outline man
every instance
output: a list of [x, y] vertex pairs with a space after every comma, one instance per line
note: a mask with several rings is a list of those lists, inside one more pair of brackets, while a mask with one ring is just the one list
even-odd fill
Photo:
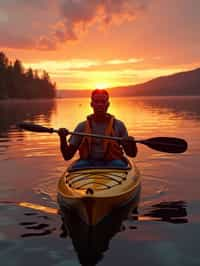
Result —
[[74, 155], [77, 150], [79, 150], [80, 159], [76, 163], [76, 167], [99, 166], [99, 165], [103, 166], [124, 167], [128, 164], [124, 156], [124, 152], [131, 157], [135, 157], [137, 153], [137, 149], [136, 144], [133, 137], [128, 136], [127, 130], [123, 122], [115, 118], [111, 114], [107, 113], [108, 108], [110, 104], [109, 101], [109, 93], [105, 90], [97, 90], [92, 91], [91, 98], [91, 106], [93, 109], [93, 114], [89, 115], [86, 120], [78, 124], [74, 132], [90, 133], [94, 134], [107, 135], [120, 137], [123, 139], [120, 142], [113, 140], [102, 139], [89, 137], [85, 137], [74, 135], [71, 136], [67, 144], [66, 136], [68, 135], [68, 131], [66, 129], [62, 128], [59, 129], [60, 142], [60, 146], [62, 154], [65, 160], [70, 160]]

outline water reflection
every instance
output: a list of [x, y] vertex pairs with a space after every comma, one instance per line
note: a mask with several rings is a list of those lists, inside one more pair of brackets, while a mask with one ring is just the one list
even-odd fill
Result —
[[139, 220], [148, 220], [152, 221], [153, 220], [167, 222], [176, 224], [183, 223], [188, 223], [187, 212], [186, 206], [187, 206], [185, 201], [171, 201], [167, 202], [163, 202], [156, 204], [152, 205], [149, 209], [148, 207], [148, 212], [139, 218]]
[[28, 101], [30, 100], [24, 101], [19, 101], [15, 100], [17, 101], [0, 101], [0, 115], [1, 119], [0, 124], [0, 136], [1, 136], [3, 132], [3, 137], [7, 136], [7, 133], [11, 127], [22, 121], [26, 120], [34, 122], [36, 120], [40, 119], [45, 122], [48, 123], [51, 121], [51, 117], [52, 113], [55, 108], [55, 102], [54, 100], [50, 100]]
[[95, 226], [89, 226], [82, 222], [79, 217], [75, 213], [68, 210], [62, 213], [62, 222], [63, 220], [62, 228], [61, 237], [70, 237], [71, 239], [81, 265], [95, 265], [104, 258], [104, 254], [109, 248], [109, 244], [112, 238], [119, 232], [124, 231], [123, 221], [132, 213], [137, 211], [137, 207], [139, 199], [139, 197], [132, 202], [122, 208], [118, 209], [114, 211], [101, 222]]
[[[81, 265], [95, 265], [103, 259], [105, 253], [109, 248], [109, 244], [112, 238], [118, 233], [127, 229], [136, 230], [139, 226], [141, 221], [168, 222], [178, 224], [189, 222], [187, 218], [186, 202], [182, 201], [175, 201], [173, 202], [162, 202], [158, 204], [153, 205], [144, 215], [139, 215], [137, 207], [139, 202], [132, 203], [114, 212], [101, 223], [94, 227], [90, 227], [85, 224], [77, 217], [75, 213], [70, 213], [67, 209], [62, 218], [63, 223], [61, 237], [65, 237], [65, 238], [69, 236], [72, 240], [73, 245], [79, 259]], [[128, 228], [126, 225], [126, 221], [129, 223]]]
[[192, 97], [185, 96], [179, 97], [172, 96], [168, 97], [147, 97], [142, 99], [143, 102], [146, 107], [150, 107], [155, 108], [157, 112], [161, 114], [164, 113], [174, 113], [174, 115], [181, 115], [182, 117], [191, 119], [192, 117], [196, 119], [200, 119], [200, 97], [198, 96], [190, 96]]
[[[176, 224], [176, 225], [186, 223], [188, 222], [187, 213], [187, 205], [185, 201], [176, 201], [162, 202], [152, 205], [142, 216], [140, 208], [138, 213], [138, 207], [140, 194], [138, 194], [138, 198], [121, 208], [114, 211], [100, 223], [94, 227], [89, 226], [82, 222], [73, 210], [65, 209], [61, 216], [62, 222], [60, 234], [60, 238], [70, 238], [72, 242], [79, 261], [81, 265], [97, 265], [104, 257], [106, 252], [108, 251], [111, 240], [115, 237], [117, 233], [128, 230], [134, 230], [131, 237], [134, 239], [134, 233], [137, 240], [143, 239], [143, 233], [139, 230], [141, 222], [166, 222]], [[45, 206], [44, 208], [40, 208], [40, 212], [31, 211], [24, 213], [24, 220], [18, 224], [24, 229], [21, 235], [22, 238], [39, 237], [54, 234], [58, 229], [58, 223], [56, 220], [57, 216], [50, 216], [48, 211]], [[34, 208], [33, 204], [30, 208]]]
[[33, 212], [27, 212], [23, 214], [26, 218], [26, 221], [24, 222], [19, 223], [19, 225], [23, 227], [25, 232], [24, 231], [21, 235], [22, 238], [39, 236], [43, 236], [48, 235], [53, 233], [56, 229], [52, 224], [51, 218], [50, 217], [46, 215], [42, 215], [41, 213]]

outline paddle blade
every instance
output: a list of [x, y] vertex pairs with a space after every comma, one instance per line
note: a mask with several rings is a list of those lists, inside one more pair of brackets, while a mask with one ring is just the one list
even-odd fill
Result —
[[182, 153], [186, 151], [187, 149], [187, 142], [183, 139], [171, 137], [154, 137], [156, 138], [152, 138], [139, 142], [151, 148], [162, 152], [173, 153]]
[[18, 127], [22, 129], [34, 132], [39, 132], [52, 133], [53, 131], [53, 129], [52, 128], [48, 128], [38, 125], [33, 124], [31, 123], [27, 123], [26, 122], [18, 124]]

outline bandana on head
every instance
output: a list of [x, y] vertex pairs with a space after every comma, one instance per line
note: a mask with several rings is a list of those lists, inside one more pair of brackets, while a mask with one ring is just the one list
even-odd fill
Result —
[[101, 90], [97, 89], [93, 91], [91, 95], [91, 99], [94, 100], [95, 100], [95, 99], [96, 96], [100, 96], [104, 99], [106, 100], [104, 101], [108, 101], [109, 97], [109, 95], [107, 91], [105, 90]]

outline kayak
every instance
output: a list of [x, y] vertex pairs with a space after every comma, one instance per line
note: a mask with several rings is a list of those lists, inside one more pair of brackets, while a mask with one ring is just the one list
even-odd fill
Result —
[[139, 170], [133, 162], [129, 162], [127, 167], [121, 168], [111, 167], [107, 168], [101, 166], [95, 167], [78, 168], [71, 166], [66, 170], [59, 180], [58, 184], [57, 199], [62, 213], [66, 208], [76, 212], [83, 222], [89, 225], [96, 225], [115, 209], [120, 207], [137, 197], [140, 191], [141, 183]]

